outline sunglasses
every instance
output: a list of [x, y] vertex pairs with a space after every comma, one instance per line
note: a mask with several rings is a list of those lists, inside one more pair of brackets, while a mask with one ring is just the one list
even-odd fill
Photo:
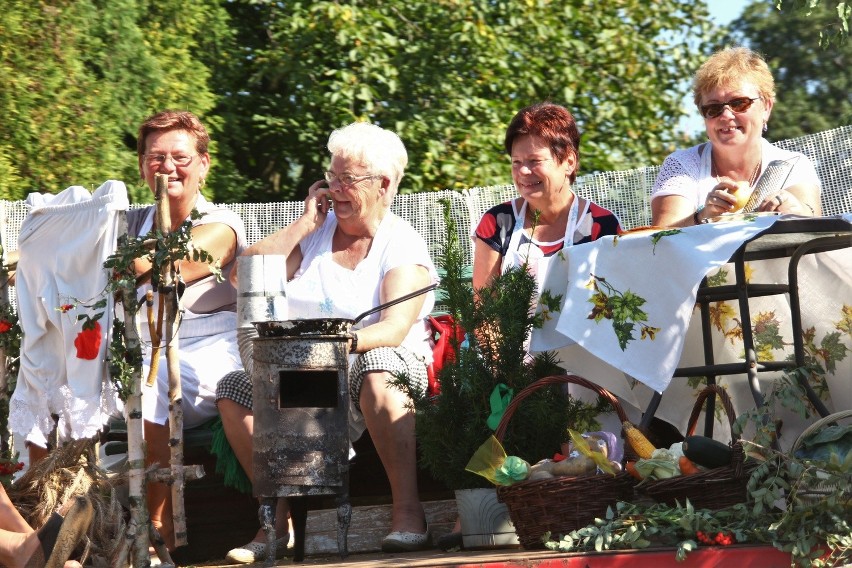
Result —
[[706, 118], [715, 118], [719, 116], [723, 113], [726, 106], [730, 108], [735, 113], [744, 113], [752, 106], [753, 102], [759, 100], [760, 97], [749, 98], [747, 97], [739, 97], [723, 103], [713, 103], [700, 106], [701, 114]]

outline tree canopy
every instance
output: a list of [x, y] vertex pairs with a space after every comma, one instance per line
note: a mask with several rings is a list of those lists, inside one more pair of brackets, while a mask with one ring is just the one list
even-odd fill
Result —
[[852, 17], [852, 3], [847, 0], [825, 0], [824, 4], [822, 0], [774, 0], [777, 8], [788, 12], [797, 11], [809, 17], [815, 9], [822, 14], [829, 12], [834, 16], [828, 19], [820, 18], [818, 39], [821, 46], [827, 49], [833, 45], [843, 45], [848, 41], [849, 31], [849, 22]]
[[234, 3], [229, 6], [233, 21], [240, 22], [242, 45], [252, 55], [239, 64], [243, 93], [222, 98], [222, 111], [235, 116], [248, 106], [254, 112], [228, 142], [241, 150], [240, 168], [263, 180], [267, 199], [282, 199], [318, 180], [326, 160], [325, 142], [331, 130], [354, 120], [370, 120], [395, 130], [407, 144], [411, 163], [402, 190], [454, 188], [506, 182], [510, 176], [502, 150], [502, 138], [510, 118], [523, 106], [546, 99], [562, 103], [574, 112], [583, 133], [582, 171], [619, 169], [657, 161], [671, 149], [683, 91], [684, 70], [695, 68], [708, 28], [704, 4], [681, 0], [608, 2], [528, 0], [524, 1], [417, 0], [403, 3], [375, 1], [352, 2]]
[[773, 141], [797, 137], [852, 123], [852, 42], [836, 42], [824, 51], [817, 47], [826, 28], [836, 24], [837, 12], [831, 2], [817, 4], [809, 10], [776, 10], [768, 1], [751, 3], [745, 10], [742, 17], [732, 25], [732, 42], [745, 44], [764, 55], [776, 81], [777, 100], [769, 124], [768, 138]]
[[[574, 113], [582, 133], [580, 174], [660, 163], [669, 152], [689, 142], [677, 129], [691, 75], [711, 50], [718, 33], [710, 24], [705, 2], [689, 0], [407, 0], [326, 0], [283, 2], [268, 0], [36, 0], [0, 0], [4, 15], [0, 29], [0, 198], [19, 199], [34, 191], [57, 192], [72, 184], [95, 187], [108, 179], [124, 180], [134, 201], [150, 200], [150, 191], [140, 182], [135, 152], [136, 129], [145, 116], [168, 107], [196, 111], [211, 132], [213, 167], [204, 192], [215, 201], [268, 201], [299, 198], [327, 166], [326, 140], [331, 131], [355, 120], [369, 120], [399, 132], [409, 151], [409, 166], [400, 191], [422, 191], [510, 182], [510, 171], [501, 146], [507, 123], [520, 108], [546, 99], [563, 104]], [[820, 58], [816, 48], [808, 50], [808, 57]]]

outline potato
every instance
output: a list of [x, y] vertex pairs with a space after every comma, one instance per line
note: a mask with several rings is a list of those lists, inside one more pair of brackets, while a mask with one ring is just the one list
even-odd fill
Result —
[[532, 470], [529, 476], [526, 481], [534, 481], [550, 479], [554, 478], [554, 475], [548, 471], [543, 469], [536, 470]]
[[590, 458], [584, 455], [579, 455], [570, 457], [562, 461], [555, 463], [551, 470], [554, 476], [582, 476], [594, 474], [597, 468], [595, 462]]

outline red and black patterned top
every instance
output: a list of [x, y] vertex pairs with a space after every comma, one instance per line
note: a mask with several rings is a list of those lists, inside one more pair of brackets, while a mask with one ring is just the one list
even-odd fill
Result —
[[[511, 200], [491, 208], [482, 217], [475, 231], [475, 235], [502, 256], [506, 256], [516, 219]], [[589, 202], [589, 208], [585, 215], [581, 216], [573, 236], [573, 244], [577, 245], [593, 241], [605, 235], [616, 235], [622, 232], [619, 220], [613, 213], [593, 202]], [[532, 241], [534, 245], [541, 249], [545, 256], [551, 256], [563, 248], [563, 238], [555, 242], [543, 243]], [[524, 232], [521, 236], [520, 246], [532, 240]]]

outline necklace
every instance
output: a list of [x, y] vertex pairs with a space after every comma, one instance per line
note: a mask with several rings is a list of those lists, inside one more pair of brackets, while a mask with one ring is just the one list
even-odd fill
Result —
[[[759, 175], [762, 163], [762, 160], [759, 160], [756, 165], [748, 181], [749, 185], [753, 187], [756, 182]], [[711, 153], [711, 176], [716, 177], [717, 183], [720, 182], [719, 170], [716, 164], [715, 155]]]

